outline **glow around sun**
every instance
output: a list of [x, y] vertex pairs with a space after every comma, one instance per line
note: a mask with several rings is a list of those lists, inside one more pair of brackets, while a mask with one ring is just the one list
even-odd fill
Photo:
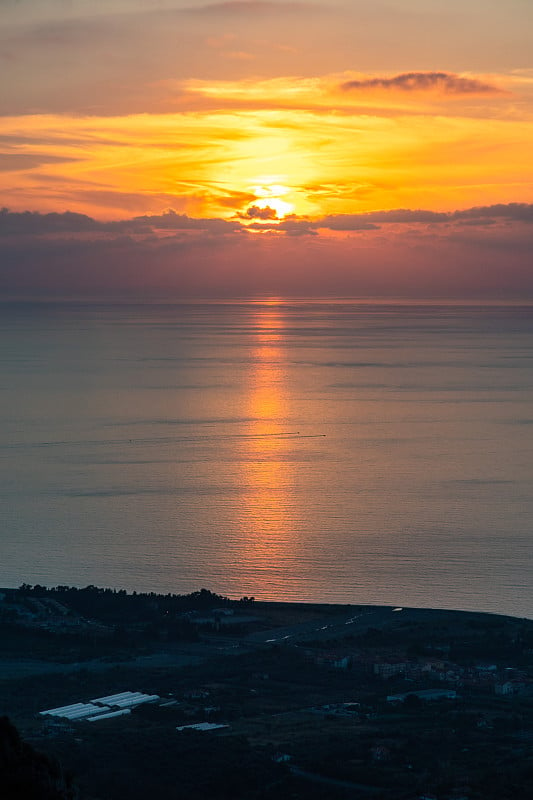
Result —
[[[270, 209], [273, 213], [268, 218], [273, 222], [278, 221], [295, 211], [295, 205], [288, 200], [291, 191], [289, 187], [279, 183], [271, 183], [265, 182], [251, 187], [251, 190], [257, 199], [252, 202], [247, 209], [253, 208], [266, 212]], [[264, 218], [268, 217], [266, 213]]]

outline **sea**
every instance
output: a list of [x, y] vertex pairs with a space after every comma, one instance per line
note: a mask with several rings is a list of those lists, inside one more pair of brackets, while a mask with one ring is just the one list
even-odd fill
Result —
[[23, 584], [100, 586], [161, 593], [186, 593], [203, 588], [225, 595], [265, 600], [386, 605], [474, 610], [533, 618], [533, 307], [517, 304], [495, 305], [422, 302], [268, 299], [175, 303], [3, 303], [0, 308], [0, 586], [13, 587]]

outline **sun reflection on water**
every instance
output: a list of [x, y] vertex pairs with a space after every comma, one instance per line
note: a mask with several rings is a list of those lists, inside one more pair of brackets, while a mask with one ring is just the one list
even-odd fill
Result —
[[247, 413], [250, 420], [244, 440], [243, 465], [243, 482], [245, 490], [242, 494], [242, 507], [240, 516], [243, 532], [241, 559], [248, 569], [256, 574], [258, 585], [268, 574], [285, 572], [294, 551], [295, 538], [294, 463], [291, 457], [294, 439], [297, 434], [290, 426], [290, 401], [284, 343], [284, 319], [279, 307], [273, 302], [260, 306], [254, 313], [250, 371], [248, 384]]

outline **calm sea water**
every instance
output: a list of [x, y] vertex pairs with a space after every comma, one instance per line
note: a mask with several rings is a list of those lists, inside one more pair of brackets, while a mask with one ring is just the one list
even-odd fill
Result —
[[98, 585], [162, 592], [186, 592], [204, 587], [232, 596], [251, 595], [260, 598], [474, 609], [533, 617], [533, 309], [526, 307], [438, 306], [276, 301], [140, 306], [58, 305], [3, 305], [0, 310], [0, 473], [1, 482], [0, 585], [16, 586], [22, 583]]

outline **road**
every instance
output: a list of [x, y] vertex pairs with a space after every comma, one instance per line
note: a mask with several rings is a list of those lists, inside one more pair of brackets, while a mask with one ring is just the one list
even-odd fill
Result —
[[338, 788], [354, 791], [360, 793], [375, 794], [382, 793], [383, 789], [379, 788], [328, 777], [314, 773], [310, 773], [295, 766], [290, 766], [289, 770], [295, 777], [299, 777], [313, 782]]
[[354, 633], [360, 633], [371, 627], [378, 628], [385, 626], [399, 613], [406, 613], [403, 609], [388, 607], [380, 607], [373, 609], [364, 608], [360, 609], [355, 608], [350, 611], [334, 616], [330, 614], [324, 616], [322, 620], [315, 619], [311, 621], [284, 627], [278, 627], [272, 630], [253, 633], [243, 640], [243, 644], [299, 644], [307, 641], [326, 640], [346, 637]]

